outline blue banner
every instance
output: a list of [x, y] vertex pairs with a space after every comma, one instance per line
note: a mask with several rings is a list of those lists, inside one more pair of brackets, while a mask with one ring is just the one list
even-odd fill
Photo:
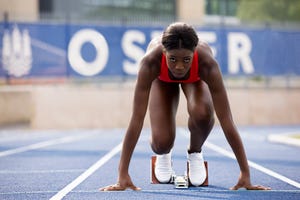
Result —
[[[160, 35], [164, 27], [142, 27], [86, 25], [58, 24], [26, 23], [6, 23], [2, 22], [0, 25], [0, 46], [1, 50], [0, 61], [0, 77], [86, 77], [109, 76], [135, 76], [138, 71], [138, 64], [145, 52], [147, 45], [152, 38]], [[300, 61], [298, 57], [300, 54], [300, 31], [290, 30], [259, 29], [239, 28], [217, 28], [199, 27], [197, 29], [200, 39], [206, 41], [211, 47], [224, 75], [261, 75], [265, 76], [280, 75], [300, 75]]]

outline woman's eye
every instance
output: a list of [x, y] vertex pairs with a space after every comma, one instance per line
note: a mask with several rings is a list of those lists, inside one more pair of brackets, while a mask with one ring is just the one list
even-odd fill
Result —
[[172, 62], [175, 62], [176, 60], [176, 59], [171, 57], [171, 58], [168, 59]]
[[189, 58], [185, 58], [184, 61], [185, 63], [189, 63], [191, 59]]

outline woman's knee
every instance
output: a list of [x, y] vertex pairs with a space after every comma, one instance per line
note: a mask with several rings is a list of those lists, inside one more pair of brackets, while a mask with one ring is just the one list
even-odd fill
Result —
[[154, 138], [154, 136], [151, 141], [151, 147], [154, 153], [155, 152], [157, 154], [165, 154], [170, 152], [173, 147], [174, 143], [174, 137], [158, 137]]
[[195, 106], [194, 107], [189, 109], [189, 115], [190, 119], [193, 123], [195, 126], [212, 126], [214, 123], [214, 111], [212, 106], [208, 104], [204, 104]]

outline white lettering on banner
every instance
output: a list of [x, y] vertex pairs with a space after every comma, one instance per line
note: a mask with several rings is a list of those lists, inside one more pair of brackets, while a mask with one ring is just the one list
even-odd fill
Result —
[[[109, 55], [109, 49], [106, 41], [102, 34], [92, 29], [83, 29], [74, 34], [74, 35], [71, 39], [68, 48], [68, 57], [71, 67], [78, 73], [85, 76], [92, 76], [97, 74], [101, 72], [105, 67], [107, 63]], [[88, 42], [90, 43], [95, 47], [96, 51], [96, 57], [93, 62], [88, 62], [84, 60], [81, 54], [81, 49], [83, 45], [84, 44]]]
[[145, 35], [143, 32], [135, 30], [130, 30], [125, 32], [123, 37], [122, 40], [122, 48], [126, 56], [127, 56], [134, 61], [132, 62], [127, 60], [123, 61], [123, 69], [127, 74], [131, 75], [135, 75], [138, 73], [139, 67], [139, 63], [141, 59], [145, 53], [145, 50], [140, 47], [135, 45], [135, 43], [144, 44], [145, 44], [146, 40]]
[[[99, 74], [106, 66], [109, 56], [109, 49], [106, 40], [102, 34], [92, 29], [81, 29], [71, 38], [68, 48], [68, 57], [71, 67], [78, 73], [85, 76], [91, 76]], [[252, 48], [252, 44], [250, 38], [245, 33], [237, 32], [232, 33], [228, 33], [227, 37], [228, 65], [228, 72], [231, 74], [236, 74], [242, 71], [247, 74], [254, 73], [254, 67], [250, 55]], [[121, 39], [121, 47], [126, 57], [122, 63], [122, 68], [125, 74], [132, 75], [137, 75], [139, 68], [139, 63], [145, 53], [145, 49], [141, 46], [146, 44], [146, 33], [138, 30], [127, 30]], [[208, 43], [213, 52], [214, 57], [216, 57], [218, 48], [218, 41], [217, 34], [213, 31], [201, 31], [197, 33], [200, 39]], [[96, 52], [96, 57], [92, 62], [88, 62], [82, 57], [81, 52], [82, 46], [87, 42], [92, 44], [95, 48]], [[163, 31], [155, 30], [150, 33], [150, 37], [154, 38], [162, 34]], [[116, 65], [111, 67], [117, 67]]]
[[251, 41], [247, 35], [243, 33], [229, 33], [228, 36], [228, 69], [229, 73], [233, 74], [237, 74], [239, 71], [239, 66], [242, 66], [241, 67], [246, 74], [249, 74], [254, 73], [254, 69], [252, 61], [250, 57], [250, 55], [252, 47]]

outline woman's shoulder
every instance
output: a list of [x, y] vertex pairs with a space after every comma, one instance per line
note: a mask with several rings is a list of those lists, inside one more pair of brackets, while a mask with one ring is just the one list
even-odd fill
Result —
[[161, 43], [155, 39], [149, 43], [147, 50], [140, 63], [140, 70], [146, 73], [142, 73], [142, 74], [146, 74], [146, 77], [144, 78], [156, 77], [160, 71], [161, 62], [163, 51], [163, 49]]
[[208, 44], [208, 43], [202, 40], [199, 40], [198, 44], [196, 48], [196, 49], [199, 55], [200, 54], [208, 54], [212, 55], [213, 53], [211, 48]]
[[198, 45], [196, 50], [198, 54], [198, 61], [200, 66], [200, 73], [202, 77], [203, 79], [209, 70], [210, 71], [214, 68], [218, 66], [218, 64], [214, 56], [214, 54], [210, 46], [204, 41], [199, 41]]
[[160, 61], [163, 53], [163, 47], [161, 42], [161, 38], [159, 37], [155, 37], [157, 38], [154, 38], [150, 41], [148, 46], [144, 57], [147, 61], [152, 62]]
[[157, 36], [157, 37], [152, 38], [148, 45], [147, 50], [147, 52], [153, 50], [151, 49], [158, 47], [156, 46], [161, 46], [162, 45], [161, 40], [161, 36]]
[[199, 63], [204, 64], [209, 64], [215, 61], [214, 54], [210, 46], [204, 41], [199, 41], [198, 45], [197, 45], [196, 49], [198, 56]]
[[163, 46], [161, 42], [161, 37], [159, 36], [160, 37], [156, 37], [151, 40], [148, 45], [145, 56], [149, 55], [150, 57], [155, 56], [158, 54], [158, 55], [163, 53]]

